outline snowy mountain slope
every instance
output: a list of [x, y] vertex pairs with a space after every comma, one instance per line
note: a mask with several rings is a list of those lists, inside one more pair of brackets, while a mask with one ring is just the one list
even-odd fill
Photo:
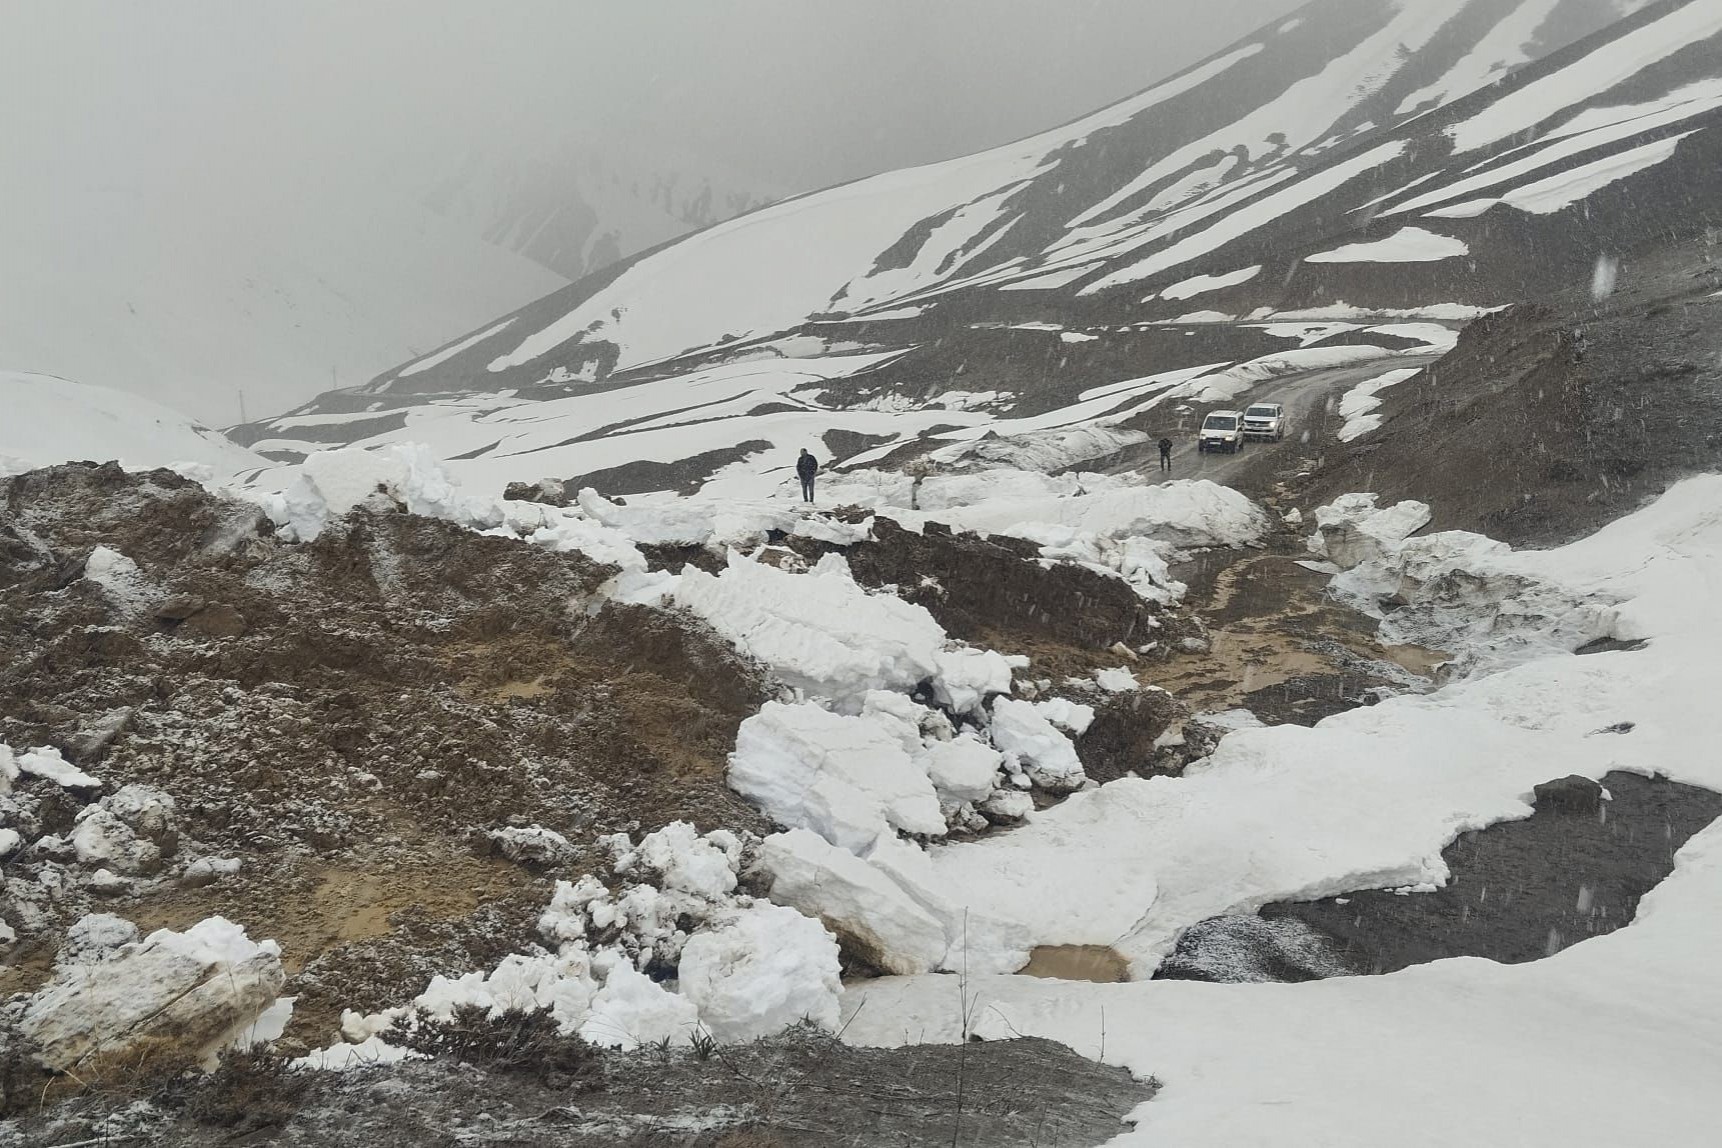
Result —
[[[355, 391], [332, 393], [278, 421], [245, 430], [245, 438], [287, 459], [311, 446], [425, 434], [444, 442], [458, 466], [482, 458], [481, 479], [587, 473], [626, 458], [681, 457], [766, 440], [756, 470], [777, 467], [788, 442], [843, 431], [824, 445], [838, 459], [931, 433], [968, 437], [1127, 417], [1143, 409], [1124, 384], [1204, 367], [1217, 374], [1309, 344], [1312, 321], [1330, 323], [1316, 338], [1368, 352], [1440, 350], [1452, 337], [1440, 327], [1590, 276], [1595, 259], [1690, 240], [1722, 220], [1715, 191], [1722, 162], [1722, 0], [1661, 0], [1617, 20], [1614, 7], [1546, 0], [1473, 0], [1455, 7], [1400, 0], [1317, 0], [1295, 16], [1110, 109], [1004, 148], [806, 195], [719, 225], [568, 288]], [[672, 382], [745, 359], [778, 360], [794, 376], [823, 373], [825, 382], [775, 385], [703, 411]], [[675, 436], [621, 444], [622, 413], [686, 424]], [[552, 457], [489, 424], [542, 421]], [[857, 373], [808, 367], [809, 360], [863, 353], [884, 355]], [[637, 396], [594, 404], [540, 405], [651, 383]], [[1242, 390], [1188, 385], [1172, 397], [1218, 402]]]
[[186, 463], [206, 465], [221, 479], [267, 466], [268, 461], [233, 443], [218, 431], [204, 427], [157, 403], [120, 391], [91, 386], [52, 376], [0, 370], [0, 409], [6, 413], [0, 421], [0, 474], [76, 460], [117, 461], [136, 471]]
[[252, 414], [305, 399], [335, 382], [365, 378], [390, 363], [436, 346], [445, 334], [557, 287], [563, 279], [523, 257], [498, 248], [432, 212], [339, 172], [312, 185], [296, 174], [208, 169], [189, 174], [168, 163], [113, 172], [79, 168], [79, 156], [52, 158], [53, 179], [23, 178], [24, 158], [18, 178], [9, 179], [0, 220], [0, 363], [144, 393], [214, 424], [241, 421], [241, 391]]

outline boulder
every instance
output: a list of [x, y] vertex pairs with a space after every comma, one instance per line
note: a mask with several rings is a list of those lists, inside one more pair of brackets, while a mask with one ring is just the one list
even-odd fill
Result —
[[1535, 802], [1539, 809], [1548, 808], [1563, 814], [1596, 814], [1600, 808], [1603, 798], [1603, 789], [1595, 780], [1578, 775], [1571, 776], [1539, 784], [1534, 787]]
[[18, 1027], [38, 1063], [52, 1071], [69, 1071], [98, 1059], [135, 1061], [147, 1055], [152, 1061], [208, 1064], [218, 1051], [246, 1032], [275, 1002], [286, 978], [275, 942], [251, 943], [242, 927], [212, 916], [183, 933], [160, 929], [141, 942], [120, 947], [108, 960], [60, 964], [52, 981], [26, 1001]]
[[70, 840], [79, 862], [90, 867], [104, 867], [121, 874], [152, 874], [160, 870], [164, 859], [177, 851], [178, 837], [173, 798], [161, 790], [133, 783], [81, 810], [76, 819]]

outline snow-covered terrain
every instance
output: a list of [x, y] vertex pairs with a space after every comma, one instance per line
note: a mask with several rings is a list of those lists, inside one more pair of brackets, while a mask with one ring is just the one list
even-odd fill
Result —
[[0, 463], [0, 475], [69, 460], [118, 461], [131, 469], [207, 467], [209, 476], [224, 479], [268, 467], [269, 461], [235, 444], [226, 437], [156, 403], [133, 394], [83, 384], [51, 376], [0, 370]]
[[[1712, 651], [1721, 637], [1714, 613], [1690, 608], [1722, 567], [1721, 480], [1709, 475], [1677, 486], [1655, 504], [1566, 549], [1515, 555], [1478, 537], [1450, 553], [1480, 593], [1449, 608], [1485, 620], [1493, 609], [1521, 611], [1519, 622], [1554, 627], [1576, 601], [1612, 601], [1573, 642], [1428, 697], [1400, 697], [1305, 728], [1244, 729], [1228, 736], [1206, 769], [1177, 780], [1115, 783], [1032, 819], [1023, 833], [943, 856], [932, 886], [982, 914], [1037, 922], [1038, 935], [1120, 942], [1146, 972], [1176, 929], [1218, 912], [1247, 911], [1271, 899], [1445, 880], [1439, 849], [1457, 830], [1526, 815], [1530, 787], [1552, 774], [1631, 770], [1722, 788], [1704, 719], [1718, 682]], [[1718, 939], [1712, 906], [1722, 893], [1722, 827], [1712, 826], [1680, 851], [1673, 876], [1646, 898], [1632, 926], [1525, 966], [1472, 959], [1446, 960], [1385, 976], [1278, 985], [1206, 985], [1161, 981], [1111, 986], [993, 976], [973, 981], [975, 1030], [988, 1038], [1043, 1034], [1156, 1077], [1164, 1091], [1137, 1112], [1138, 1130], [1115, 1143], [1440, 1143], [1511, 1135], [1533, 1143], [1606, 1144], [1653, 1134], [1669, 1142], [1704, 1143], [1714, 1129], [1711, 1031], [1722, 1019], [1711, 953]], [[908, 1016], [938, 1039], [959, 1039], [948, 977], [860, 985], [850, 992], [848, 1040], [897, 1044]], [[1515, 577], [1547, 589], [1546, 606], [1489, 604], [1489, 585]], [[1113, 906], [1083, 878], [1098, 864], [1133, 876], [1135, 896]], [[1645, 649], [1579, 658], [1566, 652], [1583, 639], [1605, 636], [1649, 642]], [[1628, 738], [1595, 736], [1612, 720], [1632, 723]], [[1603, 1078], [1619, 1103], [1597, 1100]], [[1654, 1113], [1628, 1099], [1657, 1096]]]
[[[1111, 108], [999, 149], [804, 195], [716, 226], [492, 322], [356, 390], [331, 393], [283, 418], [246, 427], [241, 439], [288, 461], [320, 446], [428, 440], [474, 484], [578, 476], [641, 461], [688, 466], [678, 485], [742, 466], [778, 476], [796, 448], [822, 443], [827, 457], [865, 462], [889, 451], [859, 435], [907, 444], [936, 427], [953, 440], [1145, 413], [1142, 405], [1077, 401], [1114, 384], [1212, 364], [1245, 365], [1274, 351], [1279, 319], [1464, 319], [1547, 289], [1583, 258], [1564, 238], [1580, 218], [1591, 242], [1621, 250], [1665, 238], [1643, 222], [1659, 210], [1681, 219], [1689, 187], [1713, 175], [1722, 19], [1708, 0], [1675, 0], [1626, 12], [1573, 0], [1476, 0], [1435, 6], [1404, 0], [1316, 0], [1287, 32], [1263, 31]], [[783, 378], [723, 406], [701, 404], [707, 371], [782, 357]], [[955, 391], [1010, 393], [988, 409], [954, 409], [940, 397]], [[1218, 384], [1176, 396], [1214, 404], [1230, 398]], [[1335, 331], [1335, 344], [1381, 345], [1371, 333]], [[596, 410], [613, 403], [639, 419], [602, 421]], [[794, 374], [823, 374], [833, 385], [796, 387]]]

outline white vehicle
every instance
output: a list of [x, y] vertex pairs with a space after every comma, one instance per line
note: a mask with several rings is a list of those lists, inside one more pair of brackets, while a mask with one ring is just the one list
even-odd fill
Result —
[[1274, 441], [1282, 440], [1284, 433], [1284, 411], [1280, 404], [1262, 403], [1249, 406], [1243, 413], [1243, 434], [1246, 439], [1262, 439]]
[[1241, 450], [1243, 444], [1242, 413], [1234, 410], [1212, 412], [1205, 417], [1199, 435], [1198, 452], [1222, 451], [1232, 453]]

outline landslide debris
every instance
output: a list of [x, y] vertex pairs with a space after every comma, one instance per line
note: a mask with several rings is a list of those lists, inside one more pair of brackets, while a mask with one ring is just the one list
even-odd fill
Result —
[[[166, 471], [129, 475], [113, 465], [69, 464], [0, 480], [0, 741], [17, 749], [47, 745], [102, 783], [101, 792], [68, 788], [26, 774], [3, 800], [24, 834], [7, 866], [0, 920], [18, 940], [0, 948], [0, 992], [34, 990], [46, 975], [65, 926], [96, 907], [154, 930], [222, 915], [281, 943], [298, 1033], [322, 1037], [341, 1007], [377, 1008], [411, 994], [431, 975], [485, 967], [528, 942], [555, 867], [509, 860], [493, 833], [536, 824], [584, 844], [603, 832], [655, 829], [676, 819], [757, 831], [765, 823], [723, 780], [737, 725], [765, 700], [768, 683], [704, 625], [680, 616], [594, 601], [611, 567], [404, 513], [376, 497], [307, 545], [283, 545], [257, 510]], [[74, 843], [96, 807], [136, 786], [166, 795], [172, 827], [135, 854], [80, 857]], [[119, 814], [105, 814], [104, 843], [126, 828]], [[561, 862], [575, 873], [584, 861], [579, 847]]]

